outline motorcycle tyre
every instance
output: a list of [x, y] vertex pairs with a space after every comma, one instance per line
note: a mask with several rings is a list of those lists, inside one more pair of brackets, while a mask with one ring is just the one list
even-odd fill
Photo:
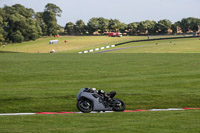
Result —
[[[90, 100], [86, 99], [81, 99], [77, 101], [77, 106], [78, 110], [79, 110], [84, 113], [90, 113], [91, 112], [93, 107], [92, 106], [92, 102]], [[89, 108], [91, 109], [86, 110], [81, 107], [80, 102], [84, 100], [87, 100], [89, 103], [91, 107]]]
[[122, 108], [120, 108], [113, 106], [113, 111], [124, 111], [125, 109], [125, 105], [123, 101], [119, 99], [115, 99], [113, 100], [120, 101], [122, 105]]

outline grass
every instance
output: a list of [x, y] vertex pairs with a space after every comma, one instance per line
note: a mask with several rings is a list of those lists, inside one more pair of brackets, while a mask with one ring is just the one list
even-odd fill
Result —
[[144, 133], [148, 132], [149, 133], [188, 133], [188, 132], [192, 133], [196, 133], [200, 132], [200, 116], [198, 110], [190, 110], [186, 111], [181, 111], [159, 112], [146, 112], [124, 113], [90, 114], [78, 114], [56, 115], [45, 115], [23, 116], [1, 116], [0, 123], [0, 131], [7, 133], [11, 132], [13, 133], [24, 132], [55, 133], [59, 133], [63, 132], [72, 133], [76, 132], [77, 133], [100, 133], [104, 132], [109, 133], [130, 133], [135, 132]]
[[[200, 57], [198, 44], [199, 40], [191, 39], [170, 40], [177, 45], [172, 46], [169, 40], [151, 42], [127, 44], [118, 47], [138, 46], [158, 43], [158, 45], [154, 46], [136, 48], [116, 51], [110, 53], [94, 54], [84, 54], [70, 53], [89, 48], [94, 46], [92, 44], [78, 49], [72, 49], [68, 51], [62, 50], [69, 53], [47, 54], [42, 53], [38, 54], [15, 53], [15, 48], [32, 47], [35, 42], [28, 42], [26, 43], [6, 46], [0, 53], [0, 113], [45, 112], [78, 111], [76, 107], [76, 96], [80, 88], [85, 87], [95, 87], [98, 89], [102, 89], [108, 92], [114, 90], [118, 92], [116, 98], [122, 99], [126, 105], [126, 109], [138, 109], [169, 108], [200, 107], [200, 84]], [[102, 132], [122, 132], [128, 133], [132, 132], [167, 133], [173, 132], [178, 133], [193, 133], [200, 132], [200, 126], [199, 110], [188, 110], [186, 111], [151, 112], [117, 113], [99, 114], [74, 114], [52, 115], [14, 116], [0, 116], [0, 132], [4, 133], [13, 132], [38, 132], [42, 133], [51, 132], [75, 132], [79, 133]], [[170, 48], [177, 51], [170, 53]], [[48, 38], [42, 40], [46, 42]], [[98, 45], [108, 45], [103, 43]], [[77, 48], [79, 43], [77, 41]]]
[[200, 42], [199, 38], [189, 38], [185, 39], [177, 39], [154, 41], [142, 42], [130, 43], [122, 45], [121, 45], [115, 48], [120, 48], [136, 46], [136, 47], [114, 51], [108, 52], [111, 53], [200, 53]]
[[[120, 38], [118, 37], [98, 36], [62, 36], [58, 38], [50, 37], [47, 37], [41, 38], [35, 41], [32, 41], [15, 44], [6, 45], [3, 49], [3, 47], [0, 47], [0, 51], [20, 52], [27, 53], [38, 53], [38, 51], [41, 53], [48, 53], [53, 49], [57, 50], [56, 51], [56, 52], [73, 53], [77, 53], [77, 52], [86, 50], [93, 49], [97, 47], [105, 46], [127, 41], [132, 40], [137, 40], [147, 38], [145, 37], [129, 36], [125, 36]], [[58, 44], [51, 45], [49, 44], [49, 40], [54, 40], [56, 39], [60, 40]], [[63, 42], [66, 40], [70, 41], [67, 43]]]
[[117, 90], [117, 97], [122, 99], [126, 104], [127, 109], [142, 109], [178, 107], [199, 107], [200, 94], [199, 90], [200, 74], [199, 62], [200, 54], [85, 54], [81, 55], [75, 54], [22, 54], [12, 53], [8, 54], [2, 53], [0, 56], [0, 106], [0, 113], [19, 112], [31, 112], [54, 111], [77, 111], [76, 106], [76, 96], [80, 88], [85, 87], [94, 87], [108, 91]]
[[[55, 49], [56, 52], [67, 53], [76, 53], [81, 51], [88, 50], [105, 46], [119, 43], [124, 42], [135, 40], [140, 40], [147, 39], [147, 36], [125, 36], [118, 38], [120, 37], [97, 36], [60, 36], [59, 38], [49, 37], [45, 37], [38, 39], [35, 41], [31, 41], [20, 43], [7, 45], [4, 47], [0, 47], [0, 52], [13, 52], [32, 53], [39, 53], [37, 52], [44, 53], [48, 53], [53, 49]], [[168, 35], [166, 36], [150, 36], [150, 39], [160, 38], [167, 37], [179, 37], [182, 35], [173, 36], [175, 35]], [[59, 42], [58, 44], [51, 45], [49, 44], [49, 40], [54, 40], [58, 38]], [[66, 40], [70, 41], [67, 43], [63, 42]]]

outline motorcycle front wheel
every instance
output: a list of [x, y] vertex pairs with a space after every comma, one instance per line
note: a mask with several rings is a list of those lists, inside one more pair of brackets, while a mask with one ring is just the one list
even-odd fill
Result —
[[92, 110], [92, 102], [89, 100], [84, 98], [77, 101], [77, 107], [81, 112], [86, 113], [90, 113]]
[[125, 106], [124, 102], [119, 99], [114, 99], [114, 103], [113, 108], [114, 111], [124, 111], [125, 110]]

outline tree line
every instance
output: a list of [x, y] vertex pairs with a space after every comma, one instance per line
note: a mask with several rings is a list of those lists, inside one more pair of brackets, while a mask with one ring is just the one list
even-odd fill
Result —
[[58, 30], [62, 27], [57, 24], [57, 21], [56, 16], [60, 17], [62, 12], [62, 10], [57, 6], [53, 4], [49, 3], [45, 6], [45, 8], [43, 12], [34, 12], [34, 10], [30, 8], [26, 8], [22, 5], [18, 4], [16, 4], [12, 6], [5, 6], [2, 8], [0, 8], [0, 43], [5, 42], [3, 43], [7, 42], [12, 43], [32, 40], [36, 40], [38, 38], [42, 36], [50, 36], [56, 34], [58, 34]]
[[[62, 28], [61, 26], [57, 24], [57, 17], [61, 17], [62, 10], [54, 4], [48, 3], [45, 7], [43, 12], [35, 12], [33, 9], [24, 7], [23, 5], [17, 4], [10, 6], [5, 6], [2, 8], [0, 8], [0, 44], [5, 43], [11, 43], [27, 41], [31, 40], [35, 40], [42, 36], [50, 36], [59, 34]], [[177, 33], [179, 28], [183, 33], [187, 33], [188, 31], [197, 32], [200, 27], [200, 19], [191, 17], [187, 18], [184, 18], [180, 21], [173, 23], [169, 20], [165, 19], [157, 22], [153, 20], [153, 21], [148, 20], [139, 22], [135, 22], [127, 24], [121, 22], [117, 19], [108, 19], [101, 17], [94, 17], [89, 20], [87, 24], [82, 20], [77, 20], [75, 23], [71, 22], [66, 23], [64, 30], [61, 34], [72, 35], [91, 35], [95, 33], [98, 34], [104, 34], [110, 32], [118, 32], [125, 33], [129, 35], [139, 35], [143, 34], [147, 35], [161, 34], [165, 34], [169, 33], [169, 30], [172, 30], [172, 33]]]
[[86, 25], [83, 20], [77, 20], [75, 24], [72, 22], [68, 22], [65, 26], [64, 30], [66, 34], [71, 35], [77, 35], [92, 34], [95, 32], [98, 34], [103, 34], [106, 32], [118, 32], [125, 33], [129, 35], [140, 35], [144, 34], [147, 35], [152, 35], [165, 34], [169, 33], [169, 29], [174, 34], [178, 32], [179, 29], [182, 33], [187, 33], [188, 31], [197, 32], [200, 28], [200, 19], [191, 17], [187, 18], [184, 18], [180, 21], [173, 23], [170, 20], [164, 19], [157, 22], [153, 20], [153, 21], [148, 20], [139, 22], [135, 22], [127, 24], [121, 22], [117, 19], [106, 19], [102, 17], [97, 18], [93, 16]]

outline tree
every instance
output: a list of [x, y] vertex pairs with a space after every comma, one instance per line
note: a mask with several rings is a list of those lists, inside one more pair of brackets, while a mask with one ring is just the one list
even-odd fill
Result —
[[86, 28], [87, 28], [90, 34], [92, 34], [92, 33], [97, 31], [101, 33], [102, 34], [107, 31], [108, 31], [109, 20], [102, 17], [97, 18], [93, 17], [95, 18], [91, 18], [88, 23]]
[[2, 34], [0, 32], [0, 45], [2, 45], [5, 40]]
[[23, 16], [17, 13], [12, 15], [9, 18], [9, 23], [10, 21], [9, 25], [10, 30], [9, 31], [11, 36], [12, 34], [12, 32], [16, 32], [16, 34], [18, 34], [20, 33], [15, 31], [20, 31], [20, 32], [22, 35], [24, 39], [22, 39], [27, 41], [30, 40], [34, 40], [38, 38], [39, 36], [38, 30], [36, 26], [36, 21], [31, 18], [27, 18], [27, 19]]
[[156, 21], [155, 21], [145, 20], [147, 21], [142, 21], [138, 24], [137, 29], [138, 30], [140, 34], [155, 34], [156, 33], [155, 24], [156, 26]]
[[[2, 45], [5, 40], [4, 35], [2, 34], [4, 31], [2, 27], [0, 27], [0, 45]], [[2, 19], [0, 15], [0, 23], [1, 26], [3, 21], [1, 19]]]
[[6, 15], [6, 17], [4, 17], [4, 22], [3, 26], [4, 32], [8, 33], [6, 34], [4, 34], [5, 40], [8, 41], [16, 42], [20, 42], [24, 40], [28, 41], [29, 40], [33, 40], [37, 39], [40, 35], [41, 34], [40, 29], [41, 28], [37, 25], [35, 17], [35, 12], [31, 9], [26, 8], [23, 6], [19, 4], [16, 4], [11, 7], [7, 6], [6, 6], [2, 9], [5, 11]]
[[38, 29], [38, 33], [41, 35], [47, 35], [47, 26], [43, 19], [43, 12], [37, 12], [35, 16], [36, 22], [36, 24], [38, 28], [36, 29]]
[[108, 30], [109, 20], [102, 17], [99, 17], [98, 20], [100, 33], [102, 34]]
[[24, 38], [19, 30], [18, 30], [15, 32], [11, 33], [10, 38], [10, 40], [13, 42], [20, 43], [25, 40], [24, 39]]
[[147, 25], [147, 30], [148, 34], [155, 34], [156, 33], [155, 24], [156, 26], [156, 21], [154, 21], [146, 20], [145, 23], [146, 27]]
[[29, 8], [25, 8], [24, 6], [19, 4], [16, 4], [12, 6], [5, 6], [2, 8], [0, 8], [0, 41], [15, 42], [21, 42], [24, 40], [28, 41], [29, 40], [34, 40], [38, 38], [42, 35], [52, 35], [57, 34], [57, 30], [61, 29], [61, 28], [58, 24], [57, 26], [57, 21], [56, 16], [61, 16], [61, 14], [62, 10], [57, 6], [53, 4], [47, 4], [45, 7], [45, 11], [43, 12], [35, 13], [33, 9]]
[[188, 18], [183, 18], [180, 23], [180, 27], [183, 33], [187, 33], [189, 31], [190, 23]]
[[58, 28], [56, 16], [59, 16], [60, 18], [62, 11], [58, 6], [57, 6], [53, 4], [49, 3], [45, 6], [44, 14], [43, 12], [42, 16], [43, 20], [45, 23], [47, 27], [47, 35], [51, 35], [50, 36], [58, 34], [57, 29]]
[[22, 5], [18, 4], [16, 4], [12, 6], [17, 13], [25, 17], [26, 18], [33, 18], [31, 17], [35, 16], [35, 14], [34, 10], [30, 8], [31, 9], [26, 8]]
[[74, 23], [70, 22], [68, 22], [65, 26], [65, 28], [64, 29], [67, 34], [71, 35], [75, 33], [75, 31], [74, 26], [75, 28]]
[[146, 21], [141, 21], [138, 26], [137, 28], [140, 34], [146, 34], [148, 27], [146, 23], [144, 22]]
[[199, 19], [195, 18], [188, 18], [191, 20], [190, 23], [190, 30], [191, 30], [196, 33], [199, 29], [200, 24], [199, 23]]
[[35, 40], [39, 37], [40, 33], [39, 34], [38, 29], [36, 25], [36, 21], [34, 21], [34, 20], [30, 18], [26, 20], [27, 24], [28, 24], [26, 29], [26, 33], [29, 35], [27, 36], [29, 40]]
[[119, 20], [115, 19], [111, 19], [110, 18], [108, 27], [110, 31], [118, 32], [120, 30], [121, 22]]
[[[13, 42], [17, 42], [13, 40], [15, 37], [12, 37], [16, 34], [19, 35], [19, 33], [21, 37], [21, 35], [23, 36], [22, 32], [25, 34], [23, 35], [28, 35], [26, 32], [26, 26], [27, 26], [25, 17], [19, 14], [20, 13], [16, 13], [14, 14], [8, 15], [7, 22], [8, 20], [8, 26], [6, 28], [8, 32], [8, 37], [7, 35], [8, 39], [6, 40], [11, 40]], [[20, 32], [15, 32], [18, 31]], [[23, 39], [24, 41], [24, 36]]]
[[6, 14], [4, 10], [0, 8], [0, 26], [1, 24], [0, 29], [0, 46], [5, 40], [6, 35], [7, 37], [7, 33], [4, 28], [5, 26], [6, 28], [6, 24], [5, 19]]
[[5, 11], [7, 15], [11, 15], [16, 13], [16, 11], [14, 7], [6, 6], [4, 6], [3, 10]]
[[171, 25], [172, 33], [177, 33], [177, 28], [180, 27], [180, 21], [179, 21], [175, 22], [175, 23]]
[[62, 9], [61, 11], [60, 7], [56, 6], [55, 4], [49, 3], [45, 6], [45, 11], [48, 12], [52, 12], [56, 15], [55, 16], [61, 17]]
[[98, 18], [91, 18], [88, 23], [87, 25], [88, 27], [88, 32], [91, 34], [99, 30], [99, 23]]
[[127, 25], [127, 26], [129, 34], [130, 35], [135, 35], [137, 32], [138, 27], [138, 23], [136, 22], [134, 22]]
[[167, 31], [171, 28], [172, 22], [169, 20], [165, 19], [163, 20], [157, 21], [159, 22], [155, 25], [158, 33], [161, 34], [165, 34], [169, 32]]
[[119, 26], [119, 30], [121, 33], [125, 33], [125, 32], [127, 29], [127, 24], [123, 23], [120, 23]]
[[76, 34], [83, 35], [81, 34], [85, 34], [86, 30], [85, 29], [85, 24], [83, 20], [78, 20], [76, 21], [75, 30]]
[[200, 23], [198, 18], [188, 17], [190, 18], [183, 18], [180, 23], [180, 26], [183, 33], [186, 33], [190, 30], [194, 32], [197, 32], [199, 29]]
[[51, 36], [54, 35], [58, 34], [57, 29], [57, 20], [55, 14], [52, 12], [45, 11], [43, 14], [43, 16], [42, 16], [45, 23], [47, 27], [47, 35]]

